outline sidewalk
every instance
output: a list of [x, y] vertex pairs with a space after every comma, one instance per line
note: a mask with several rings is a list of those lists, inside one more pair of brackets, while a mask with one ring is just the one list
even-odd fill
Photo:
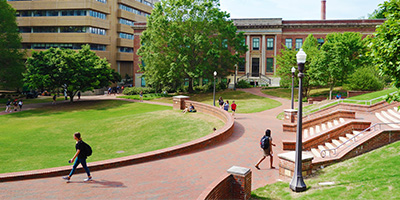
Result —
[[[252, 180], [252, 190], [270, 183], [276, 182], [279, 177], [277, 154], [282, 153], [282, 139], [294, 139], [295, 135], [282, 133], [282, 122], [275, 117], [286, 108], [290, 108], [290, 101], [285, 99], [273, 98], [282, 102], [282, 106], [259, 113], [247, 114], [237, 114], [234, 134], [225, 142], [193, 153], [141, 164], [93, 172], [94, 182], [84, 183], [85, 174], [73, 175], [71, 183], [67, 184], [60, 177], [37, 179], [13, 182], [0, 183], [0, 199], [8, 199], [12, 198], [23, 199], [42, 199], [46, 198], [57, 199], [71, 198], [76, 199], [92, 198], [103, 199], [196, 199], [208, 185], [212, 183], [217, 178], [226, 173], [227, 169], [234, 165], [249, 168], [253, 171]], [[262, 152], [259, 146], [259, 141], [268, 127], [272, 130], [272, 136], [277, 146], [273, 148], [274, 154], [274, 165], [277, 169], [270, 169], [268, 159], [260, 165], [261, 170], [254, 169], [254, 164], [262, 157]], [[252, 88], [245, 91], [252, 93], [258, 93], [257, 88]], [[265, 96], [261, 92], [260, 96]]]

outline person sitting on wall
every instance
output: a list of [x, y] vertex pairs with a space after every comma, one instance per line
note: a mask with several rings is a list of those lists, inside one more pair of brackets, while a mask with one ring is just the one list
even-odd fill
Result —
[[189, 107], [185, 106], [187, 107], [182, 111], [185, 115], [186, 112], [196, 112], [195, 108], [191, 103]]

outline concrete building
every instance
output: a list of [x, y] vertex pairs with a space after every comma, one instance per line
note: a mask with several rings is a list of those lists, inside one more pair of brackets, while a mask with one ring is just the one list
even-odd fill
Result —
[[[151, 14], [153, 8], [153, 4], [159, 0], [8, 0], [8, 2], [17, 12], [17, 21], [22, 37], [22, 44], [24, 49], [40, 51], [53, 47], [58, 47], [74, 49], [80, 49], [82, 44], [89, 44], [91, 48], [100, 58], [105, 58], [111, 63], [111, 67], [120, 73], [123, 79], [127, 73], [130, 77], [134, 77], [133, 66], [133, 39], [134, 39], [132, 27], [135, 22], [140, 21], [146, 21], [146, 17]], [[32, 53], [28, 50], [28, 56]]]

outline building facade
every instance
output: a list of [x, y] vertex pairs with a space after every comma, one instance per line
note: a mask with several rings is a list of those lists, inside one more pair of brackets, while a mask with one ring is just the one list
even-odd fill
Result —
[[[236, 71], [226, 78], [232, 87], [236, 76], [236, 81], [243, 79], [256, 84], [266, 84], [275, 86], [279, 84], [279, 77], [277, 77], [277, 69], [276, 58], [285, 47], [298, 50], [302, 47], [303, 43], [309, 34], [313, 34], [320, 44], [322, 45], [327, 34], [337, 32], [360, 32], [364, 37], [368, 35], [372, 35], [375, 31], [376, 26], [381, 24], [385, 21], [383, 19], [373, 20], [360, 19], [354, 20], [283, 20], [280, 18], [265, 18], [261, 19], [232, 19], [240, 32], [244, 32], [246, 43], [249, 49], [243, 57], [245, 64], [236, 67]], [[142, 75], [139, 71], [140, 58], [137, 56], [136, 51], [140, 46], [140, 36], [146, 27], [146, 22], [135, 23], [134, 30], [135, 39], [134, 40], [134, 70], [136, 78], [135, 86], [144, 86], [144, 81], [138, 77]]]
[[123, 79], [126, 75], [134, 76], [132, 55], [133, 51], [133, 39], [134, 39], [132, 27], [135, 22], [140, 21], [146, 21], [146, 17], [151, 14], [153, 8], [153, 4], [159, 0], [8, 0], [8, 2], [17, 12], [17, 21], [22, 37], [22, 42], [23, 48], [28, 50], [28, 56], [31, 55], [32, 50], [41, 51], [53, 47], [57, 47], [73, 49], [80, 49], [82, 45], [89, 44], [91, 48], [100, 58], [105, 58], [111, 63], [111, 67], [121, 74]]

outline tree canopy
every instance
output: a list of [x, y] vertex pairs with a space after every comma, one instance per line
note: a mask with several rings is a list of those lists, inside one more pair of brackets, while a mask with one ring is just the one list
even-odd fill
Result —
[[219, 0], [163, 0], [155, 5], [152, 14], [148, 17], [147, 24], [147, 28], [141, 36], [141, 44], [138, 54], [145, 65], [140, 65], [147, 83], [156, 88], [167, 87], [176, 88], [183, 84], [185, 79], [189, 80], [189, 92], [193, 91], [192, 80], [196, 78], [203, 78], [212, 79], [214, 70], [219, 74], [217, 75], [223, 77], [233, 72], [236, 66], [240, 61], [240, 55], [244, 55], [247, 50], [247, 46], [245, 45], [243, 33], [237, 33], [237, 28], [229, 18], [229, 14], [219, 9]]
[[31, 88], [45, 89], [54, 90], [58, 88], [67, 88], [67, 94], [72, 102], [74, 97], [78, 91], [84, 92], [108, 86], [111, 82], [115, 82], [121, 79], [119, 74], [110, 68], [110, 64], [105, 59], [101, 59], [91, 50], [89, 45], [85, 45], [77, 52], [70, 49], [50, 48], [49, 50], [38, 52], [33, 52], [32, 57], [28, 58], [26, 64], [27, 68], [27, 72], [25, 75], [25, 81], [29, 86]]
[[400, 1], [398, 0], [388, 0], [390, 1], [386, 1], [383, 3], [378, 5], [379, 7], [375, 10], [374, 10], [372, 14], [370, 14], [368, 18], [371, 19], [383, 19], [391, 17], [395, 17], [397, 16], [388, 16], [391, 15], [397, 15], [398, 18], [400, 9]]
[[21, 38], [19, 33], [15, 15], [15, 10], [8, 4], [6, 0], [0, 0], [0, 86], [7, 89], [20, 89], [22, 86], [22, 81], [23, 77], [22, 74], [25, 70], [23, 61], [24, 53], [21, 49]]

